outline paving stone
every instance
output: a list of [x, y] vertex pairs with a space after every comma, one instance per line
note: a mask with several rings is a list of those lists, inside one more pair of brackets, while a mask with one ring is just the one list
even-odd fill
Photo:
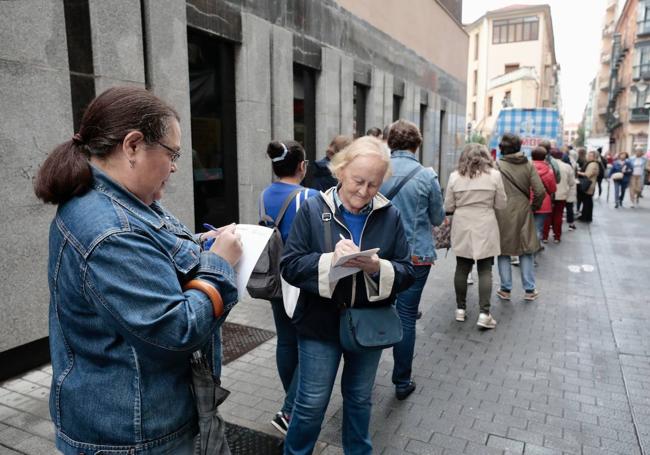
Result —
[[524, 446], [523, 442], [497, 436], [493, 435], [489, 435], [487, 443], [487, 446], [506, 451], [510, 453], [514, 453], [523, 454]]

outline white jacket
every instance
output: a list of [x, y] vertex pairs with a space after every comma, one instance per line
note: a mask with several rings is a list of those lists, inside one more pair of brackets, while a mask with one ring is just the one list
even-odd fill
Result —
[[568, 164], [560, 160], [553, 158], [553, 160], [559, 165], [561, 179], [559, 183], [557, 183], [557, 188], [555, 194], [555, 200], [571, 202], [575, 202], [576, 198], [576, 183], [573, 168]]

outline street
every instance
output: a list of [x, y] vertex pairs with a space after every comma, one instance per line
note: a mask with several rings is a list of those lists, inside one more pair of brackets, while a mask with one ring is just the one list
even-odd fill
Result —
[[[650, 213], [649, 191], [638, 209], [613, 209], [613, 202], [605, 203], [605, 184], [602, 200], [594, 199], [594, 221], [591, 226], [578, 223], [578, 231], [563, 233], [562, 244], [549, 243], [538, 258], [537, 281], [541, 294], [536, 302], [524, 302], [517, 269], [513, 270], [514, 281], [513, 300], [505, 303], [493, 298], [492, 312], [498, 323], [494, 331], [480, 331], [475, 324], [478, 313], [477, 283], [468, 290], [468, 320], [462, 323], [454, 321], [453, 255], [439, 250], [440, 259], [432, 270], [422, 301], [423, 318], [418, 321], [414, 375], [418, 390], [405, 401], [396, 401], [391, 381], [392, 352], [384, 352], [376, 381], [371, 431], [375, 454], [398, 454], [644, 454], [650, 449], [650, 338], [646, 327], [650, 324], [648, 282], [650, 278], [650, 237], [646, 234]], [[45, 367], [0, 385], [0, 454], [54, 454], [54, 436], [47, 406], [52, 369]], [[233, 392], [221, 409], [227, 421], [277, 436], [269, 421], [280, 407], [283, 394], [275, 366], [275, 337], [223, 367], [223, 385]], [[337, 381], [318, 445], [323, 454], [340, 454], [342, 403]], [[240, 302], [228, 321], [274, 331], [270, 306], [262, 301]], [[499, 286], [496, 265], [493, 269], [495, 289]]]

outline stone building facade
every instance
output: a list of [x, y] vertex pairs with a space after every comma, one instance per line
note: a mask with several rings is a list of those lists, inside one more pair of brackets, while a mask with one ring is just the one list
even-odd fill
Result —
[[1, 213], [0, 243], [4, 244], [0, 267], [2, 273], [0, 311], [0, 363], [4, 377], [47, 356], [47, 328], [48, 298], [46, 265], [48, 228], [56, 207], [40, 205], [32, 191], [32, 179], [49, 151], [76, 131], [83, 108], [97, 94], [114, 85], [128, 84], [147, 87], [176, 107], [181, 116], [183, 156], [162, 202], [189, 225], [256, 222], [258, 193], [272, 180], [271, 165], [264, 152], [270, 139], [296, 139], [302, 141], [311, 160], [322, 157], [331, 138], [337, 134], [361, 134], [374, 125], [381, 128], [400, 117], [416, 122], [423, 131], [424, 143], [419, 152], [423, 164], [437, 169], [444, 185], [463, 145], [468, 37], [461, 24], [462, 0], [414, 0], [411, 9], [390, 0], [284, 0], [269, 2], [246, 0], [26, 0], [0, 2], [0, 107]]

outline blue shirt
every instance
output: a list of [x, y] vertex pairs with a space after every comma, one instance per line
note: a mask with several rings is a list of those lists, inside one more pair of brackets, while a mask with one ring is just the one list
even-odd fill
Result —
[[358, 247], [360, 244], [360, 240], [364, 225], [369, 214], [373, 209], [372, 201], [361, 209], [359, 213], [355, 214], [349, 211], [345, 208], [338, 195], [338, 187], [333, 192], [333, 198], [336, 205], [340, 211], [344, 219], [346, 226], [351, 232], [353, 241]]
[[[312, 197], [318, 195], [318, 191], [311, 189], [307, 189], [299, 185], [277, 181], [270, 184], [263, 192], [263, 198], [265, 210], [267, 215], [274, 219], [276, 218], [284, 201], [294, 190], [299, 189], [304, 190], [299, 193], [299, 199], [300, 203], [304, 202], [306, 198]], [[295, 198], [289, 205], [281, 222], [279, 227], [283, 242], [286, 242], [297, 211]], [[261, 218], [261, 206], [260, 208], [260, 220]]]

